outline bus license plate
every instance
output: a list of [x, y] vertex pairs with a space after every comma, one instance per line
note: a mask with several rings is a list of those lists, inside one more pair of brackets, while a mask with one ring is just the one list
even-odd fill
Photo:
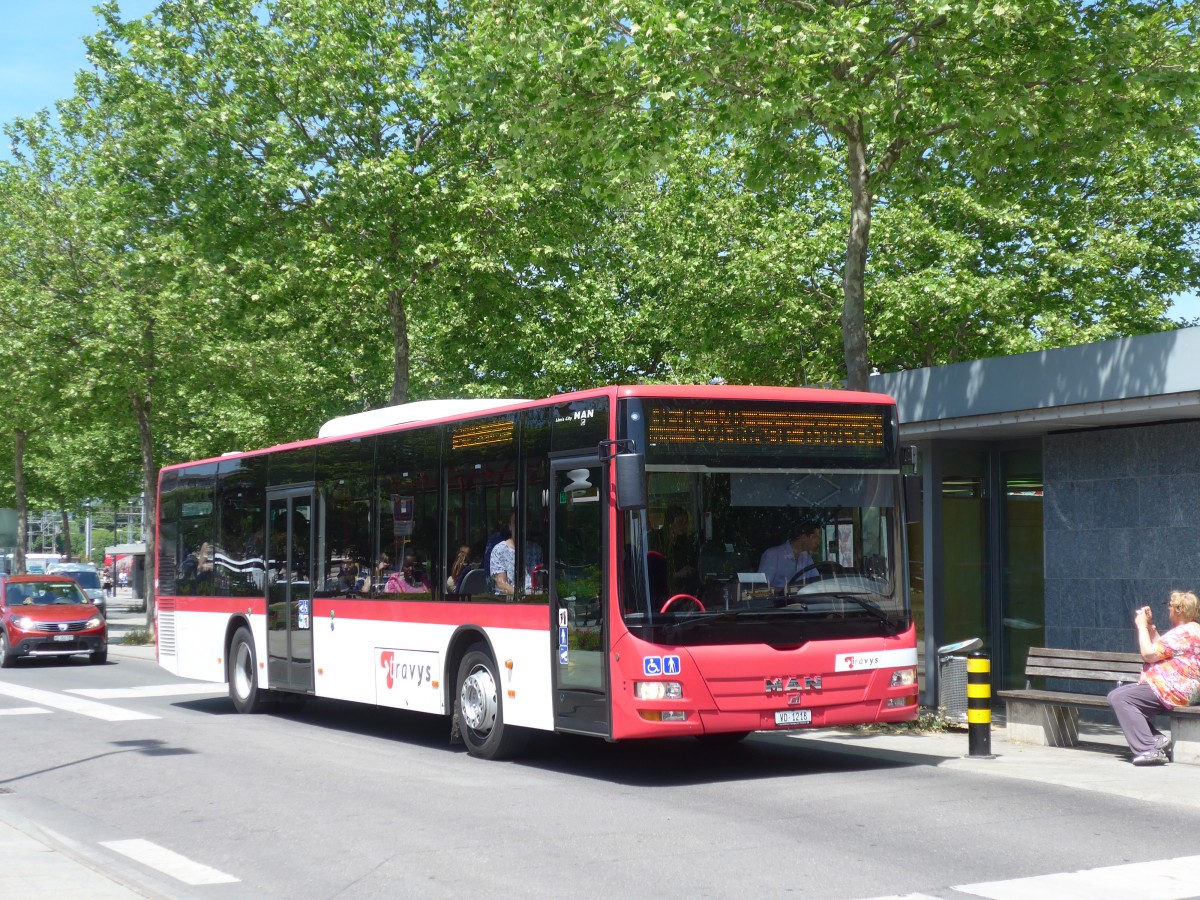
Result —
[[56, 641], [73, 641], [74, 637], [71, 635], [55, 635], [53, 639]]
[[775, 725], [780, 726], [799, 725], [811, 723], [811, 710], [807, 709], [777, 711], [775, 714]]

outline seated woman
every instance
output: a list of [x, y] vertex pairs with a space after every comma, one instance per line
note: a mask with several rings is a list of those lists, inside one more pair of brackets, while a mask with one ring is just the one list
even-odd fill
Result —
[[[516, 594], [515, 581], [516, 557], [515, 540], [510, 537], [496, 544], [492, 552], [489, 567], [489, 571], [494, 581], [496, 594], [512, 596]], [[533, 593], [532, 571], [542, 565], [542, 549], [536, 542], [528, 541], [525, 548], [523, 593]]]
[[384, 593], [429, 593], [431, 588], [424, 576], [424, 566], [418, 563], [414, 554], [405, 555], [404, 563], [400, 572], [394, 572], [389, 575], [384, 589]]

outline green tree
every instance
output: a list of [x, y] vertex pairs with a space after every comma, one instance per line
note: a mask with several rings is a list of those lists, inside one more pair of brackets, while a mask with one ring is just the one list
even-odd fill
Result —
[[[923, 2], [803, 3], [750, 0], [700, 4], [637, 0], [613, 4], [579, 0], [551, 6], [524, 0], [478, 6], [469, 51], [475, 73], [463, 96], [487, 91], [486, 107], [558, 165], [555, 149], [582, 161], [606, 185], [634, 166], [657, 171], [683, 135], [697, 132], [744, 145], [745, 189], [769, 191], [779, 178], [793, 191], [789, 201], [820, 229], [795, 236], [804, 250], [837, 218], [842, 240], [837, 266], [846, 385], [864, 389], [872, 363], [866, 342], [869, 274], [897, 257], [909, 276], [902, 293], [909, 305], [889, 303], [881, 327], [886, 363], [913, 357], [892, 342], [901, 321], [929, 326], [919, 343], [956, 352], [969, 346], [961, 337], [972, 329], [1005, 331], [991, 346], [1021, 343], [1010, 329], [1023, 327], [1050, 342], [1097, 330], [1108, 316], [1131, 328], [1161, 327], [1162, 299], [1197, 282], [1193, 248], [1180, 236], [1195, 225], [1196, 6], [1190, 2], [1115, 0], [1005, 4]], [[1088, 281], [1104, 270], [1098, 260], [1116, 246], [1134, 266], [1100, 284], [1139, 284], [1098, 299]], [[1014, 278], [1036, 270], [1038, 291], [1009, 291], [1014, 306], [992, 321], [993, 280], [1002, 301]], [[871, 254], [877, 216], [897, 230], [885, 236], [898, 257]], [[1137, 195], [1130, 176], [1109, 184], [1094, 176], [1111, 172], [1150, 176]], [[1181, 204], [1141, 202], [1124, 209], [1125, 200], [1149, 194], [1180, 198]], [[1157, 223], [1163, 211], [1183, 219], [1175, 230]], [[953, 287], [945, 305], [918, 302], [943, 293]], [[968, 286], [959, 290], [952, 280], [966, 266]], [[1177, 164], [1161, 170], [1156, 163], [1178, 151]], [[910, 255], [907, 242], [914, 231], [922, 243]], [[813, 264], [826, 271], [832, 261], [823, 256]]]
[[[441, 67], [445, 46], [465, 39], [458, 6], [435, 0], [340, 0], [336, 2], [226, 0], [167, 0], [151, 18], [123, 24], [114, 5], [103, 8], [105, 29], [90, 43], [99, 72], [90, 89], [133, 130], [164, 129], [179, 136], [169, 178], [177, 199], [203, 224], [198, 237], [209, 259], [230, 274], [230, 289], [254, 283], [252, 311], [272, 319], [273, 354], [305, 356], [306, 369], [284, 364], [283, 371], [310, 379], [301, 389], [284, 379], [293, 394], [322, 397], [317, 406], [359, 407], [404, 402], [412, 392], [413, 334], [435, 333], [438, 322], [453, 318], [486, 321], [493, 307], [510, 305], [545, 240], [528, 232], [528, 223], [549, 224], [546, 216], [522, 217], [523, 210], [536, 209], [538, 185], [494, 179], [495, 159], [504, 155], [504, 135], [464, 131], [470, 111], [443, 105], [440, 90], [453, 73]], [[390, 395], [376, 388], [387, 372]]]

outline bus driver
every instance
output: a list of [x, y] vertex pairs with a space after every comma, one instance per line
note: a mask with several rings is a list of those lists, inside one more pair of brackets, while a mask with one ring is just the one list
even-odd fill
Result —
[[819, 528], [814, 522], [801, 522], [791, 529], [788, 540], [763, 552], [758, 570], [766, 575], [771, 589], [784, 589], [798, 575], [802, 581], [818, 577], [814, 555], [819, 544]]

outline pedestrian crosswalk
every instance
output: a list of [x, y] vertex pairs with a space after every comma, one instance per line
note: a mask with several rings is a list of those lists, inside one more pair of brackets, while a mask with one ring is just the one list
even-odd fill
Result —
[[[1200, 896], [1200, 855], [1178, 858], [1016, 878], [1002, 881], [983, 882], [951, 886], [950, 890], [972, 897], [986, 898], [990, 900], [1124, 900], [1135, 897], [1139, 900], [1186, 900]], [[874, 898], [870, 900], [935, 900], [931, 895], [919, 893]]]
[[225, 685], [204, 683], [180, 683], [119, 688], [86, 688], [51, 691], [0, 681], [0, 695], [29, 705], [5, 707], [0, 703], [0, 716], [28, 715], [63, 711], [106, 721], [126, 721], [156, 719], [155, 715], [128, 709], [101, 700], [142, 699], [163, 696], [201, 696], [227, 693]]

